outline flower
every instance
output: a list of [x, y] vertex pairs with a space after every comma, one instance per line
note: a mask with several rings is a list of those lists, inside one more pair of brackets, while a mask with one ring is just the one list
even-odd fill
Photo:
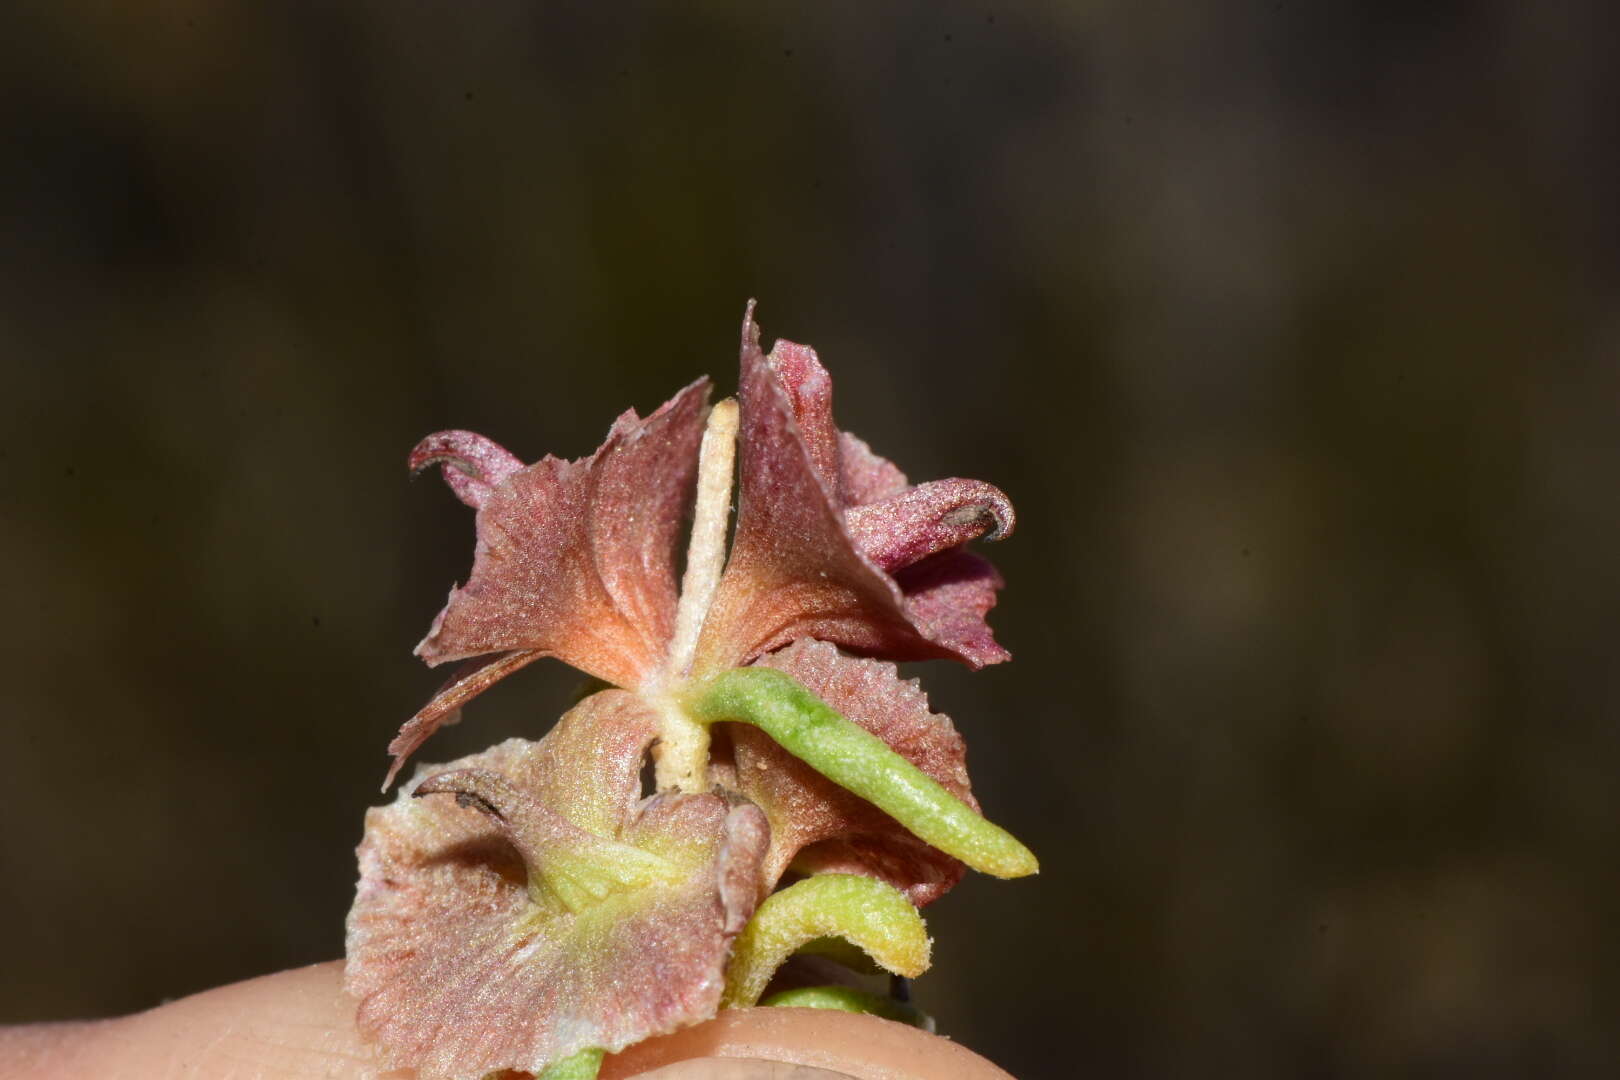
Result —
[[416, 650], [431, 666], [474, 657], [404, 727], [388, 749], [395, 756], [388, 783], [408, 756], [467, 701], [517, 669], [544, 656], [554, 656], [609, 683], [633, 689], [648, 685], [664, 659], [676, 612], [674, 558], [682, 512], [694, 478], [708, 384], [699, 379], [643, 421], [632, 409], [617, 419], [601, 447], [588, 458], [568, 462], [549, 456], [526, 468], [501, 447], [474, 433], [452, 430], [427, 437], [411, 453], [410, 464], [416, 471], [437, 463], [457, 496], [477, 510], [475, 563], [468, 584], [456, 589]]
[[742, 413], [740, 500], [736, 539], [697, 650], [698, 669], [735, 666], [791, 641], [808, 636], [888, 660], [955, 658], [975, 668], [1008, 659], [983, 621], [1002, 582], [989, 563], [960, 549], [973, 538], [999, 539], [1011, 533], [1015, 521], [1009, 499], [991, 484], [955, 478], [911, 487], [902, 473], [855, 437], [838, 431], [831, 414], [831, 380], [811, 348], [779, 341], [768, 358], [762, 353], [751, 310], [743, 329], [740, 386]]
[[713, 1016], [719, 1004], [728, 948], [759, 902], [758, 871], [768, 837], [764, 816], [754, 805], [713, 795], [667, 794], [640, 799], [639, 773], [643, 752], [658, 730], [656, 713], [631, 693], [615, 690], [591, 696], [568, 713], [539, 744], [516, 738], [417, 778], [390, 806], [370, 810], [360, 850], [361, 884], [348, 924], [348, 990], [360, 1000], [358, 1024], [381, 1044], [389, 1067], [413, 1067], [426, 1076], [480, 1076], [502, 1068], [539, 1073], [550, 1063], [591, 1048], [613, 1049]]
[[735, 541], [712, 601], [695, 614], [700, 633], [687, 671], [669, 671], [676, 616], [675, 547], [681, 512], [694, 482], [708, 381], [692, 383], [646, 419], [626, 411], [593, 456], [569, 463], [549, 456], [526, 468], [497, 444], [467, 431], [430, 435], [410, 455], [413, 470], [438, 464], [457, 497], [478, 510], [476, 560], [468, 583], [454, 591], [416, 652], [431, 665], [471, 659], [405, 726], [390, 747], [395, 769], [463, 704], [512, 672], [542, 656], [554, 656], [617, 687], [656, 693], [667, 679], [734, 668], [801, 637], [827, 641], [864, 655], [897, 661], [949, 657], [976, 668], [1009, 659], [983, 620], [1003, 582], [990, 564], [961, 546], [975, 538], [1000, 539], [1014, 529], [1012, 504], [998, 489], [977, 480], [948, 479], [911, 487], [899, 470], [832, 422], [830, 378], [811, 348], [782, 341], [766, 357], [750, 303], [743, 326], [741, 360], [740, 501]]
[[[763, 354], [750, 303], [742, 331], [740, 400], [707, 407], [708, 381], [697, 380], [646, 418], [626, 411], [590, 457], [523, 464], [498, 444], [468, 431], [438, 432], [411, 451], [413, 470], [438, 465], [454, 493], [477, 511], [474, 565], [416, 650], [431, 665], [461, 662], [455, 674], [393, 739], [388, 784], [411, 753], [486, 687], [539, 658], [552, 655], [614, 686], [585, 699], [536, 744], [517, 739], [443, 767], [423, 769], [390, 806], [370, 811], [360, 852], [361, 882], [349, 920], [347, 986], [360, 1000], [360, 1027], [382, 1043], [389, 1063], [439, 1077], [542, 1069], [575, 1053], [609, 1050], [713, 1015], [721, 1002], [731, 941], [786, 873], [860, 875], [914, 920], [905, 932], [926, 943], [915, 909], [947, 892], [969, 865], [1006, 877], [1034, 872], [1033, 855], [979, 815], [968, 782], [961, 736], [891, 661], [950, 657], [975, 668], [1009, 658], [984, 622], [1002, 580], [966, 543], [1011, 532], [1014, 511], [998, 488], [959, 478], [911, 486], [900, 471], [833, 423], [830, 379], [811, 348], [786, 342]], [[725, 543], [734, 453], [741, 453], [738, 520], [729, 555]], [[680, 589], [675, 572], [680, 523], [693, 502], [692, 536]], [[646, 754], [657, 760], [657, 791], [643, 797], [638, 776]]]

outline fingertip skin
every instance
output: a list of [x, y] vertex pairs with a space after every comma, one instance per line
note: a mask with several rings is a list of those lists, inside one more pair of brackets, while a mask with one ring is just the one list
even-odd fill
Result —
[[0, 1030], [0, 1075], [10, 1080], [77, 1080], [82, 1077], [116, 1077], [120, 1080], [173, 1080], [196, 1077], [320, 1077], [336, 1080], [408, 1080], [408, 1074], [380, 1072], [354, 1025], [354, 1001], [342, 992], [342, 963], [328, 962], [217, 988], [126, 1017], [84, 1023], [40, 1025]]
[[944, 1037], [874, 1016], [815, 1009], [775, 1007], [727, 1010], [706, 1023], [640, 1043], [606, 1059], [598, 1080], [633, 1080], [676, 1075], [654, 1072], [677, 1063], [711, 1059], [780, 1063], [825, 1070], [857, 1080], [1014, 1080], [1009, 1074], [982, 1057]]
[[27, 1024], [0, 1028], [0, 1076], [15, 1080], [43, 1080], [50, 1077], [84, 1075], [82, 1049], [108, 1021], [88, 1021]]
[[[240, 1077], [321, 1077], [325, 1080], [413, 1080], [411, 1073], [381, 1071], [354, 1025], [355, 1002], [342, 991], [342, 962], [328, 962], [225, 986], [120, 1019], [0, 1028], [0, 1075], [9, 1080], [80, 1080], [85, 1077], [115, 1077], [121, 1080]], [[809, 1067], [860, 1080], [1012, 1080], [1008, 1073], [951, 1040], [873, 1016], [799, 1008], [728, 1009], [710, 1021], [641, 1043], [606, 1058], [598, 1080], [631, 1080], [686, 1061], [689, 1072], [705, 1059], [721, 1061], [740, 1080], [747, 1076], [739, 1067], [748, 1062]], [[665, 1071], [657, 1080], [683, 1074]]]

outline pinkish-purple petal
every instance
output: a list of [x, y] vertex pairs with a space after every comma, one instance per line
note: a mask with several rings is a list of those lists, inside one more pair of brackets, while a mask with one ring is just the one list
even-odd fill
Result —
[[[742, 334], [739, 512], [730, 560], [703, 627], [693, 671], [718, 671], [805, 636], [834, 642], [853, 651], [894, 660], [954, 658], [976, 667], [1006, 654], [983, 646], [990, 633], [981, 623], [986, 606], [977, 591], [945, 590], [923, 597], [924, 609], [914, 610], [902, 584], [873, 554], [895, 569], [984, 533], [1011, 528], [1012, 510], [1004, 495], [990, 485], [956, 479], [909, 489], [901, 472], [852, 436], [839, 435], [832, 419], [830, 382], [811, 349], [780, 342], [768, 359], [761, 351], [750, 304]], [[943, 610], [943, 603], [964, 600], [962, 610]]]
[[741, 376], [740, 489], [737, 527], [726, 570], [704, 623], [693, 671], [715, 671], [733, 667], [762, 652], [805, 636], [835, 641], [862, 652], [915, 659], [952, 655], [948, 650], [925, 639], [911, 626], [896, 585], [858, 552], [843, 523], [842, 507], [827, 479], [816, 468], [793, 411], [790, 394], [772, 362], [761, 352], [751, 304], [743, 328]]
[[[360, 1001], [357, 1019], [362, 1032], [378, 1042], [388, 1068], [416, 1068], [424, 1078], [475, 1078], [503, 1068], [536, 1073], [585, 1047], [617, 1048], [715, 1015], [729, 946], [759, 901], [759, 868], [769, 838], [763, 814], [749, 803], [732, 805], [718, 795], [670, 795], [639, 801], [639, 767], [658, 720], [645, 703], [623, 691], [608, 691], [581, 702], [538, 744], [513, 739], [406, 787], [393, 805], [369, 811], [360, 855], [361, 881], [348, 923], [347, 989]], [[583, 891], [555, 887], [584, 882]]]
[[465, 662], [435, 694], [432, 699], [403, 725], [386, 750], [393, 758], [383, 785], [384, 792], [391, 785], [406, 760], [439, 728], [460, 722], [460, 706], [504, 677], [547, 654], [537, 650], [529, 650], [482, 657]]
[[[708, 389], [707, 380], [698, 380], [644, 420], [631, 411], [620, 416], [595, 454], [573, 462], [550, 457], [507, 474], [486, 492], [480, 493], [474, 566], [467, 584], [455, 590], [416, 652], [431, 664], [511, 652], [551, 655], [617, 686], [638, 686], [660, 668], [672, 629], [676, 602], [674, 564], [680, 521], [692, 487]], [[425, 720], [414, 730], [424, 738], [433, 725]], [[475, 694], [493, 679], [471, 688]]]
[[413, 474], [438, 463], [445, 480], [460, 500], [475, 509], [481, 506], [493, 488], [523, 467], [521, 460], [487, 437], [466, 430], [446, 430], [427, 436], [410, 453], [409, 466]]
[[1010, 653], [996, 641], [985, 617], [995, 605], [1004, 580], [991, 563], [974, 553], [952, 548], [897, 571], [894, 578], [906, 597], [907, 608], [914, 621], [934, 640], [949, 642], [957, 657], [974, 669], [1010, 660]]
[[840, 432], [840, 465], [845, 507], [852, 507], [880, 501], [900, 494], [909, 486], [905, 474], [889, 460], [873, 452], [866, 442], [849, 432]]
[[964, 875], [964, 865], [947, 857], [917, 838], [907, 835], [862, 835], [827, 840], [802, 849], [792, 861], [792, 870], [807, 876], [834, 873], [858, 874], [879, 879], [900, 889], [916, 907], [926, 906], [953, 888]]
[[830, 376], [821, 364], [813, 348], [779, 339], [773, 348], [770, 360], [788, 402], [792, 417], [812, 466], [839, 505], [843, 504], [842, 475], [840, 464], [840, 434], [834, 422], [831, 407], [832, 385]]
[[[1003, 581], [990, 563], [975, 554], [945, 550], [924, 560], [919, 568], [887, 566], [904, 595], [908, 612], [932, 639], [950, 643], [957, 657], [976, 669], [1010, 659], [1010, 654], [996, 642], [984, 617], [994, 605]], [[840, 442], [846, 504], [846, 522], [858, 539], [868, 525], [861, 520], [870, 506], [905, 497], [908, 492], [932, 487], [928, 483], [912, 489], [903, 472], [857, 437], [843, 431]], [[986, 539], [1001, 539], [1011, 532], [1015, 521], [1010, 501], [1000, 490], [984, 484], [985, 513], [996, 520]], [[940, 481], [944, 484], [973, 484], [977, 481]], [[913, 546], [913, 550], [926, 550], [927, 544]], [[972, 498], [963, 501], [971, 507]]]

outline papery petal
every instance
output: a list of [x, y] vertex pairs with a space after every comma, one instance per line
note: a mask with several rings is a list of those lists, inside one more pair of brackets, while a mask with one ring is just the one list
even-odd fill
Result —
[[796, 421], [788, 393], [759, 347], [759, 333], [750, 308], [743, 331], [741, 384], [740, 489], [738, 520], [729, 562], [700, 636], [693, 672], [723, 670], [771, 648], [805, 636], [833, 640], [862, 651], [918, 658], [952, 655], [918, 635], [909, 622], [897, 586], [859, 554], [845, 529], [835, 493], [816, 469]]
[[634, 814], [641, 795], [641, 773], [647, 748], [659, 733], [659, 716], [640, 695], [612, 688], [592, 695], [579, 703], [549, 732], [531, 757], [531, 765], [518, 778], [537, 800], [551, 807], [579, 827], [599, 835], [613, 835]]
[[[830, 640], [858, 652], [896, 660], [954, 658], [976, 667], [1006, 654], [980, 645], [989, 628], [966, 627], [971, 611], [943, 612], [936, 603], [959, 595], [943, 592], [926, 614], [912, 611], [899, 583], [862, 549], [866, 547], [890, 560], [889, 569], [987, 531], [990, 522], [1011, 527], [1011, 508], [1000, 491], [974, 481], [943, 481], [938, 487], [906, 488], [903, 474], [851, 436], [839, 435], [831, 417], [831, 383], [811, 349], [780, 341], [768, 359], [761, 351], [751, 304], [743, 328], [740, 394], [742, 413], [739, 516], [731, 557], [700, 637], [694, 672], [716, 672], [802, 637]], [[855, 507], [859, 538], [846, 521], [846, 507]]]
[[[482, 473], [456, 490], [479, 506], [474, 567], [467, 585], [455, 590], [416, 652], [433, 665], [498, 652], [554, 656], [610, 683], [636, 687], [660, 667], [672, 628], [677, 597], [673, 568], [681, 516], [693, 483], [708, 385], [700, 379], [644, 420], [631, 411], [619, 417], [596, 454], [573, 462], [550, 457], [510, 473], [484, 491]], [[466, 461], [496, 461], [492, 451], [457, 434], [421, 451], [429, 463], [459, 447]], [[430, 733], [436, 722], [419, 714], [401, 740], [406, 752]], [[458, 697], [457, 705], [493, 682], [491, 678]], [[471, 476], [459, 465], [445, 465], [457, 476]], [[499, 474], [505, 466], [496, 463], [487, 475]], [[439, 715], [446, 711], [430, 704], [428, 712]]]
[[843, 482], [840, 460], [840, 435], [833, 418], [831, 407], [832, 388], [830, 376], [821, 364], [814, 348], [780, 340], [773, 349], [770, 360], [787, 400], [811, 465], [839, 507], [844, 505]]
[[393, 759], [383, 785], [385, 792], [409, 756], [440, 728], [460, 721], [460, 706], [504, 677], [547, 654], [538, 650], [527, 650], [474, 659], [463, 664], [426, 705], [405, 723], [387, 748]]
[[909, 834], [904, 836], [860, 836], [819, 842], [801, 850], [791, 864], [793, 870], [804, 875], [856, 874], [879, 879], [900, 888], [914, 905], [921, 907], [933, 902], [956, 885], [963, 875], [962, 865], [953, 858], [947, 866], [941, 853]]
[[[760, 810], [713, 795], [663, 795], [639, 801], [639, 769], [658, 719], [638, 697], [610, 690], [580, 703], [538, 744], [515, 739], [452, 764], [403, 790], [394, 804], [369, 811], [360, 854], [361, 882], [348, 925], [347, 989], [358, 999], [361, 1031], [380, 1042], [388, 1067], [418, 1069], [424, 1077], [479, 1077], [501, 1068], [535, 1072], [588, 1046], [613, 1049], [711, 1017], [718, 1007], [727, 950], [759, 900], [759, 868], [768, 836]], [[559, 865], [581, 889], [554, 890]]]
[[[1001, 576], [987, 560], [966, 551], [943, 551], [914, 565], [890, 570], [906, 599], [908, 612], [935, 640], [948, 641], [974, 668], [1010, 660], [1010, 654], [996, 642], [984, 616], [995, 606], [997, 591], [1004, 585]], [[911, 488], [903, 472], [857, 437], [847, 432], [841, 433], [841, 466], [846, 503], [846, 521], [859, 544], [865, 518], [873, 504], [891, 504], [908, 493], [945, 485], [978, 485], [977, 481], [940, 481]], [[960, 500], [947, 510], [979, 505], [996, 523], [985, 539], [1001, 539], [1012, 532], [1014, 520], [1010, 499], [987, 483], [975, 495], [964, 487], [955, 488]], [[930, 521], [925, 513], [919, 525], [927, 530]], [[881, 554], [868, 551], [868, 556], [882, 562]], [[952, 537], [942, 535], [935, 540], [940, 543]], [[916, 545], [913, 550], [925, 550], [928, 545]]]
[[428, 436], [418, 443], [409, 456], [409, 467], [414, 474], [434, 464], [440, 464], [443, 477], [460, 500], [471, 507], [478, 508], [497, 485], [522, 468], [521, 460], [487, 437], [466, 430], [447, 430]]
[[859, 506], [889, 498], [904, 492], [909, 485], [905, 474], [891, 462], [872, 451], [865, 441], [848, 432], [840, 432], [840, 470], [846, 507]]
[[[887, 881], [920, 907], [948, 891], [963, 875], [962, 863], [919, 841], [904, 827], [870, 803], [836, 785], [752, 727], [731, 726], [737, 790], [764, 810], [771, 823], [771, 845], [763, 866], [766, 884], [774, 883], [788, 868], [859, 873]], [[899, 680], [894, 664], [846, 656], [827, 642], [801, 641], [756, 662], [788, 674], [850, 720], [869, 731], [965, 803], [977, 810], [968, 782], [964, 744], [948, 717], [929, 711], [927, 697], [914, 680]]]
[[905, 595], [909, 614], [935, 640], [948, 641], [959, 656], [976, 669], [1010, 659], [1010, 653], [997, 643], [984, 617], [995, 604], [1004, 579], [989, 561], [971, 552], [953, 548], [895, 572], [895, 581]]

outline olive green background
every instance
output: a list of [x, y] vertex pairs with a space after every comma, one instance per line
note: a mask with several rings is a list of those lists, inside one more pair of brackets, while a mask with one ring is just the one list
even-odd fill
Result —
[[[1044, 858], [1038, 880], [971, 880], [928, 912], [937, 964], [916, 990], [945, 1030], [1022, 1076], [1550, 1076], [1619, 1067], [1620, 573], [1620, 19], [1607, 3], [921, 3], [807, 5], [489, 2], [18, 3], [0, 13], [0, 725], [0, 1020], [104, 1015], [340, 952], [362, 810], [377, 800], [387, 739], [437, 683], [409, 651], [471, 560], [471, 515], [435, 481], [408, 482], [404, 454], [427, 431], [470, 426], [531, 457], [588, 453], [622, 408], [651, 408], [700, 372], [731, 388], [742, 304], [757, 296], [765, 334], [814, 343], [835, 375], [840, 420], [920, 479], [962, 474], [1000, 483], [1020, 508], [1019, 533], [991, 552], [1011, 582], [992, 620], [1017, 660], [983, 673], [919, 666], [936, 704], [966, 732], [982, 802]], [[440, 759], [548, 725], [576, 677], [551, 663], [509, 679], [427, 751]]]

